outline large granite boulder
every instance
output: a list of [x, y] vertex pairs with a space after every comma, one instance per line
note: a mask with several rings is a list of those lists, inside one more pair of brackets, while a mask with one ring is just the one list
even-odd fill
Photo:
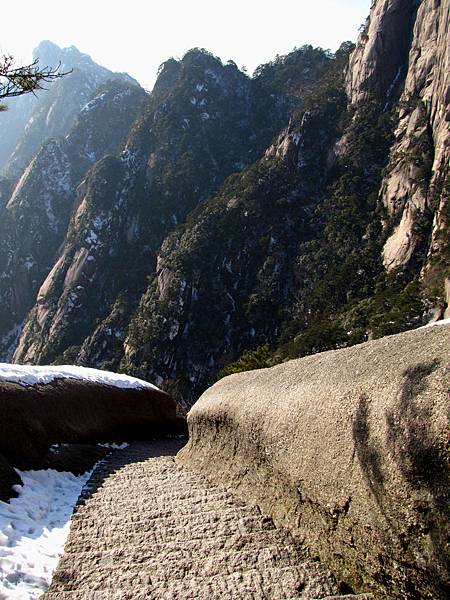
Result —
[[448, 567], [446, 549], [449, 517], [448, 430], [448, 404], [450, 324], [416, 330], [368, 342], [351, 348], [327, 352], [292, 361], [267, 369], [236, 374], [221, 380], [205, 392], [188, 414], [189, 443], [178, 455], [178, 462], [200, 471], [213, 481], [232, 487], [244, 498], [257, 504], [279, 524], [287, 526], [356, 591], [374, 591], [376, 598], [437, 599], [447, 597]]
[[[0, 480], [3, 486], [9, 486], [14, 478], [8, 464], [20, 469], [37, 468], [47, 468], [55, 462], [48, 449], [55, 444], [95, 444], [101, 442], [127, 441], [150, 438], [161, 435], [182, 433], [184, 429], [184, 420], [178, 416], [176, 403], [168, 394], [149, 384], [121, 375], [110, 374], [89, 369], [75, 368], [66, 369], [30, 367], [0, 365], [0, 454], [4, 459], [1, 464]], [[92, 449], [85, 449], [89, 456], [97, 455]], [[64, 462], [59, 451], [57, 464]], [[82, 464], [86, 457], [79, 457], [76, 462]], [[74, 458], [71, 450], [71, 465]]]

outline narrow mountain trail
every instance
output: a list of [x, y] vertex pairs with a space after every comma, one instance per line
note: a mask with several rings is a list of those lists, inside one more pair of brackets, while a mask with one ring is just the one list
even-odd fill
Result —
[[304, 547], [296, 544], [289, 533], [275, 528], [270, 518], [263, 516], [256, 507], [249, 506], [234, 498], [227, 490], [213, 486], [196, 473], [189, 472], [175, 463], [174, 456], [183, 444], [179, 439], [134, 444], [123, 450], [112, 453], [96, 469], [85, 487], [73, 517], [70, 534], [50, 588], [41, 600], [138, 600], [142, 599], [181, 600], [188, 599], [211, 600], [278, 599], [367, 598], [371, 596], [335, 596], [338, 587], [331, 574], [318, 562], [311, 559]]

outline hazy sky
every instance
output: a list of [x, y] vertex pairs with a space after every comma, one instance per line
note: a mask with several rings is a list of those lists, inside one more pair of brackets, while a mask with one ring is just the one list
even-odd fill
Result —
[[90, 55], [98, 63], [116, 71], [126, 71], [148, 89], [152, 88], [158, 66], [170, 56], [180, 57], [191, 47], [204, 47], [225, 61], [231, 59], [251, 73], [257, 65], [270, 60], [277, 54], [284, 54], [306, 43], [334, 50], [345, 40], [356, 40], [358, 27], [369, 13], [371, 0], [215, 0], [158, 0], [70, 0], [11, 0], [1, 5], [2, 27], [0, 42], [0, 53], [12, 54], [23, 63], [30, 61], [32, 50], [45, 38], [63, 47], [74, 45], [81, 51]]

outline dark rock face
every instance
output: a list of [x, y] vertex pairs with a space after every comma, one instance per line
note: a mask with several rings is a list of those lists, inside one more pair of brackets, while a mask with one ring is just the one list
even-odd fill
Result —
[[351, 103], [357, 104], [374, 95], [385, 102], [395, 98], [395, 88], [405, 76], [408, 65], [408, 55], [410, 48], [414, 23], [419, 2], [408, 0], [376, 0], [373, 4], [363, 32], [359, 36], [357, 48], [349, 61], [347, 81], [347, 92]]
[[377, 599], [399, 599], [448, 598], [448, 558], [446, 550], [449, 517], [448, 428], [448, 350], [450, 342], [450, 325], [441, 325], [387, 337], [346, 349], [322, 353], [273, 367], [226, 377], [207, 390], [188, 413], [189, 443], [178, 455], [178, 461], [215, 482], [237, 490], [244, 499], [258, 505], [280, 525], [286, 525], [356, 591], [372, 591]]
[[22, 485], [22, 480], [14, 469], [4, 457], [0, 452], [0, 501], [8, 501], [11, 497], [16, 497], [19, 495], [12, 488], [13, 485]]
[[65, 443], [52, 446], [40, 462], [41, 468], [48, 469], [53, 469], [59, 471], [69, 471], [76, 475], [80, 475], [92, 469], [95, 464], [106, 457], [111, 451], [111, 449], [97, 445], [89, 444], [69, 444]]
[[[49, 384], [23, 387], [17, 383], [0, 382], [0, 454], [12, 465], [21, 469], [51, 467], [57, 465], [57, 457], [47, 454], [52, 444], [84, 444], [145, 439], [168, 434], [184, 433], [184, 421], [177, 416], [176, 404], [169, 395], [161, 391], [147, 388], [135, 389], [125, 389], [69, 379], [57, 379]], [[69, 453], [73, 462], [73, 448]]]

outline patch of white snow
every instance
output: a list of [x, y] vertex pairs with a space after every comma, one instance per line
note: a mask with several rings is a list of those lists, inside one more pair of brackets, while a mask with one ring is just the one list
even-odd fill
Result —
[[106, 448], [118, 450], [122, 450], [128, 447], [129, 445], [129, 443], [116, 444], [117, 443], [99, 443], [98, 446]]
[[437, 321], [431, 322], [421, 328], [426, 328], [434, 326], [446, 325], [450, 325], [450, 318], [448, 318], [446, 319], [439, 320]]
[[151, 383], [123, 374], [110, 372], [91, 368], [69, 365], [47, 366], [37, 366], [0, 363], [0, 381], [6, 381], [16, 383], [25, 386], [40, 384], [47, 384], [57, 379], [66, 378], [94, 382], [124, 389], [135, 389], [146, 388], [159, 389]]
[[66, 472], [59, 472], [52, 470], [18, 472], [24, 485], [13, 487], [20, 494], [18, 498], [11, 499], [10, 503], [0, 502], [0, 600], [29, 600], [37, 598], [47, 590], [64, 547], [69, 531], [72, 512], [83, 486], [89, 478], [90, 473], [79, 476]]
[[90, 246], [95, 245], [98, 241], [98, 237], [96, 233], [91, 229], [88, 233], [85, 238], [85, 242]]

